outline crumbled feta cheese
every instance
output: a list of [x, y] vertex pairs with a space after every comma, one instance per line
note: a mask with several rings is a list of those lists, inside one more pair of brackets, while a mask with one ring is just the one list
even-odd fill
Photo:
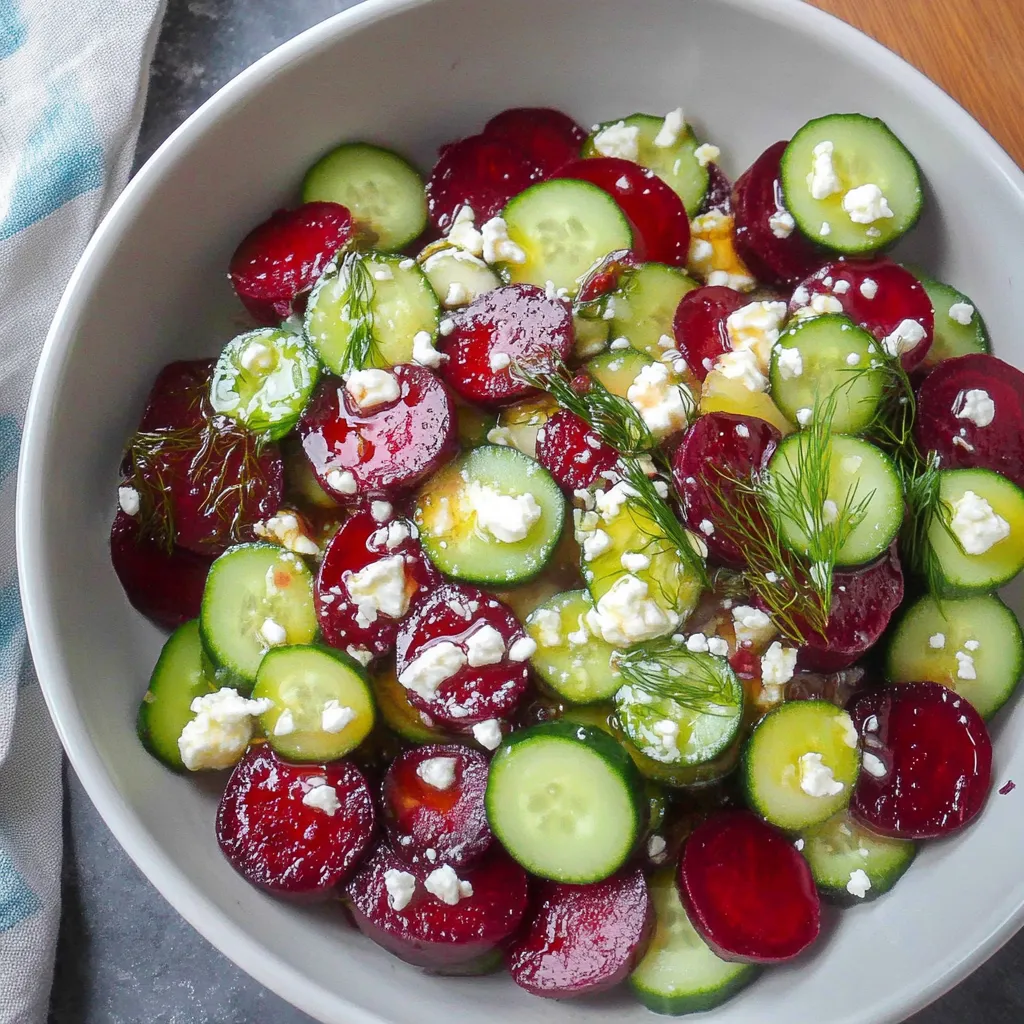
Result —
[[851, 717], [847, 712], [843, 711], [835, 717], [835, 721], [843, 732], [843, 740], [846, 745], [852, 749], [856, 748], [859, 741], [859, 737], [855, 726]]
[[485, 624], [469, 636], [465, 641], [468, 658], [468, 663], [472, 668], [501, 663], [505, 655], [505, 645], [503, 636], [497, 629], [490, 625]]
[[285, 548], [298, 554], [314, 556], [319, 553], [319, 546], [304, 531], [302, 525], [295, 514], [290, 512], [279, 512], [278, 514], [267, 519], [253, 524], [253, 532], [259, 537], [276, 542]]
[[695, 149], [694, 154], [700, 167], [705, 167], [710, 163], [718, 160], [721, 154], [721, 150], [718, 146], [708, 143], [703, 143]]
[[427, 759], [419, 764], [416, 769], [417, 776], [426, 784], [439, 791], [446, 791], [454, 784], [456, 772], [457, 758], [440, 756]]
[[844, 308], [840, 300], [834, 296], [823, 292], [810, 296], [808, 304], [797, 310], [795, 315], [801, 318], [813, 315], [839, 314], [844, 312]]
[[981, 428], [987, 427], [993, 422], [995, 415], [995, 404], [988, 392], [982, 389], [971, 389], [959, 392], [952, 406], [952, 410], [956, 418], [968, 420]]
[[669, 633], [680, 622], [677, 612], [663, 609], [650, 597], [648, 584], [633, 574], [626, 574], [618, 579], [611, 587], [586, 614], [587, 625], [594, 634], [603, 637], [609, 644], [626, 646]]
[[139, 492], [134, 488], [130, 486], [120, 486], [118, 489], [118, 502], [121, 509], [124, 513], [130, 516], [134, 516], [138, 514], [141, 506], [141, 502]]
[[394, 373], [380, 369], [354, 370], [345, 376], [345, 389], [356, 405], [362, 412], [397, 400], [400, 394], [400, 387]]
[[483, 257], [487, 263], [493, 263], [500, 262], [514, 264], [522, 264], [526, 262], [526, 255], [522, 248], [509, 238], [506, 223], [502, 217], [497, 216], [492, 218], [482, 226], [483, 248]]
[[302, 799], [303, 805], [322, 811], [332, 818], [341, 807], [335, 787], [328, 784], [324, 779], [312, 781], [313, 787], [305, 793]]
[[847, 293], [850, 288], [850, 282], [846, 280], [840, 280], [835, 282], [833, 289], [834, 293], [838, 295]]
[[388, 901], [392, 910], [399, 913], [408, 906], [414, 894], [416, 886], [416, 880], [414, 874], [401, 870], [392, 868], [386, 870], [384, 874], [385, 887], [388, 894]]
[[286, 708], [279, 715], [272, 732], [274, 736], [285, 736], [290, 735], [296, 731], [296, 727], [293, 714], [291, 710]]
[[178, 748], [183, 763], [189, 771], [222, 769], [233, 766], [244, 753], [252, 737], [254, 717], [264, 714], [273, 707], [273, 701], [265, 698], [253, 700], [242, 697], [235, 688], [226, 687], [193, 699], [189, 707], [195, 717], [186, 724], [178, 739]]
[[333, 699], [327, 701], [324, 705], [321, 716], [321, 727], [324, 732], [335, 734], [342, 732], [348, 725], [358, 717], [356, 712], [351, 707], [340, 705], [339, 701]]
[[886, 769], [884, 764], [877, 755], [868, 751], [864, 751], [862, 758], [862, 764], [865, 771], [870, 775], [876, 778], [883, 778], [886, 774]]
[[623, 505], [631, 498], [635, 498], [637, 494], [634, 488], [624, 481], [620, 481], [607, 491], [603, 490], [597, 491], [595, 497], [595, 508], [605, 522], [610, 522], [618, 516]]
[[430, 700], [435, 696], [439, 686], [460, 671], [468, 662], [467, 656], [463, 649], [450, 641], [444, 640], [426, 648], [399, 674], [398, 681], [402, 686], [417, 693], [426, 700]]
[[976, 309], [970, 303], [959, 301], [952, 304], [948, 311], [949, 318], [960, 325], [967, 326], [971, 323]]
[[354, 476], [351, 471], [347, 470], [331, 469], [326, 475], [326, 482], [331, 489], [341, 494], [351, 495], [356, 493], [357, 489], [357, 484]]
[[878, 287], [877, 282], [871, 278], [865, 278], [860, 285], [859, 291], [864, 298], [871, 300], [877, 295]]
[[830, 223], [826, 221], [820, 225], [819, 232], [823, 237], [827, 237], [831, 232], [831, 228]]
[[523, 540], [542, 515], [542, 509], [531, 492], [513, 496], [501, 493], [497, 489], [473, 480], [463, 492], [468, 510], [476, 514], [478, 528], [502, 543], [515, 543]]
[[465, 305], [472, 300], [473, 296], [463, 283], [458, 281], [453, 281], [450, 284], [443, 301], [444, 308], [453, 308]]
[[693, 653], [707, 653], [709, 649], [707, 638], [704, 633], [695, 633], [686, 638], [685, 645], [688, 650]]
[[686, 390], [671, 380], [668, 367], [661, 363], [651, 363], [643, 367], [627, 390], [627, 399], [640, 414], [642, 419], [654, 435], [659, 438], [685, 428], [693, 409], [693, 402]]
[[480, 231], [474, 226], [475, 214], [472, 208], [467, 205], [463, 205], [457, 210], [447, 237], [451, 244], [469, 252], [475, 256], [481, 256], [484, 250], [484, 240]]
[[536, 653], [537, 647], [537, 643], [530, 636], [523, 636], [514, 641], [510, 646], [508, 652], [509, 659], [514, 662], [523, 662], [528, 660]]
[[494, 750], [501, 744], [502, 734], [500, 722], [496, 719], [490, 719], [476, 724], [472, 728], [472, 733], [477, 742], [489, 750]]
[[851, 874], [848, 882], [846, 888], [849, 893], [857, 898], [864, 899], [871, 888], [871, 883], [869, 878], [863, 869], [855, 869]]
[[667, 845], [665, 839], [658, 835], [651, 835], [648, 841], [647, 848], [648, 856], [653, 863], [660, 864], [665, 860]]
[[732, 609], [737, 645], [743, 645], [748, 643], [752, 645], [762, 641], [774, 630], [769, 616], [759, 609], [745, 605], [736, 605]]
[[394, 278], [393, 272], [389, 266], [385, 264], [377, 267], [373, 272], [373, 278], [377, 281], [382, 281], [393, 280]]
[[390, 502], [379, 500], [373, 500], [370, 505], [371, 515], [374, 520], [379, 523], [385, 522], [393, 515], [393, 507]]
[[763, 684], [767, 685], [782, 686], [791, 680], [795, 671], [798, 651], [794, 648], [784, 648], [779, 641], [774, 641], [769, 647], [761, 659], [761, 675]]
[[795, 229], [795, 221], [788, 210], [777, 210], [769, 216], [769, 226], [774, 236], [780, 239], [785, 239], [789, 237]]
[[807, 407], [802, 407], [797, 410], [796, 416], [798, 424], [803, 427], [808, 426], [813, 419], [813, 408]]
[[[439, 334], [445, 337], [449, 336], [455, 330], [455, 321], [451, 318], [444, 318], [439, 321], [438, 328]], [[427, 332], [419, 332], [423, 334]]]
[[351, 573], [344, 578], [344, 585], [351, 599], [357, 606], [356, 620], [360, 625], [367, 626], [375, 622], [379, 613], [394, 619], [404, 617], [409, 605], [409, 596], [407, 592], [404, 556], [396, 554], [369, 564], [359, 571]]
[[969, 639], [963, 645], [966, 650], [970, 651], [974, 651], [980, 648], [980, 642], [973, 639]]
[[794, 841], [794, 847], [798, 852], [802, 852], [805, 846], [805, 841], [801, 838], [799, 838]]
[[915, 348], [926, 337], [926, 331], [919, 321], [907, 318], [901, 321], [893, 331], [882, 340], [882, 347], [890, 356], [897, 357]]
[[[415, 364], [430, 368], [438, 368], [446, 357], [436, 349], [429, 333], [425, 331], [419, 331], [414, 335], [413, 340], [412, 360]], [[446, 323], [453, 323], [450, 321], [442, 321]]]
[[708, 638], [708, 651], [713, 655], [720, 657], [727, 657], [729, 653], [729, 646], [728, 641], [721, 637], [714, 636]]
[[347, 654], [364, 667], [368, 665], [373, 659], [373, 653], [367, 648], [355, 645], [349, 645], [346, 649]]
[[493, 372], [497, 372], [508, 367], [511, 363], [511, 357], [508, 353], [502, 352], [492, 352], [489, 356], [489, 367]]
[[[686, 125], [683, 109], [678, 107], [666, 114], [654, 140], [654, 145], [659, 148], [670, 148], [676, 145]], [[635, 155], [632, 159], [636, 159]]]
[[945, 647], [946, 639], [944, 633], [938, 632], [929, 637], [929, 646], [934, 649], [942, 649]]
[[461, 899], [471, 897], [473, 893], [473, 888], [470, 882], [459, 879], [455, 871], [451, 866], [446, 864], [430, 873], [424, 881], [424, 888], [430, 893], [446, 904], [452, 906], [457, 905]]
[[729, 351], [718, 356], [713, 364], [713, 368], [727, 378], [737, 380], [748, 390], [752, 392], [762, 392], [766, 390], [768, 385], [768, 380], [762, 370], [756, 355], [751, 349]]
[[954, 654], [957, 661], [957, 678], [965, 680], [975, 680], [977, 676], [974, 660], [972, 655], [962, 651], [958, 651]]
[[701, 520], [698, 527], [701, 533], [709, 537], [713, 535], [715, 531], [714, 524], [706, 518]]
[[634, 573], [649, 568], [651, 561], [650, 557], [640, 552], [627, 552], [623, 553], [620, 559], [620, 563], [625, 570]]
[[801, 376], [803, 372], [803, 364], [801, 352], [796, 348], [779, 348], [777, 354], [777, 364], [781, 379], [786, 380]]
[[969, 555], [981, 555], [993, 546], [1010, 535], [1010, 527], [1007, 521], [995, 513], [988, 501], [971, 490], [967, 490], [962, 497], [952, 503], [953, 515], [950, 521], [950, 528], [959, 541], [962, 548]]
[[733, 350], [752, 350], [756, 356], [761, 370], [766, 373], [770, 361], [772, 349], [778, 340], [781, 328], [787, 314], [787, 305], [782, 302], [762, 300], [752, 302], [730, 313], [726, 320], [726, 330]]
[[623, 159], [636, 162], [639, 154], [639, 127], [625, 125], [624, 121], [620, 121], [603, 129], [595, 135], [593, 142], [595, 150], [603, 156]]
[[613, 340], [612, 341], [609, 346], [610, 350], [617, 351], [628, 349], [630, 346], [629, 340], [624, 337], [620, 337]]
[[264, 620], [259, 629], [259, 633], [264, 643], [269, 647], [273, 647], [283, 645], [287, 642], [287, 633], [284, 627], [268, 616]]
[[845, 361], [847, 365], [852, 367], [856, 366], [860, 363], [861, 357], [859, 353], [851, 352], [846, 357]]
[[841, 205], [855, 224], [871, 224], [882, 219], [892, 218], [894, 214], [881, 190], [876, 184], [868, 183], [851, 189], [844, 194]]
[[529, 625], [536, 633], [541, 646], [550, 648], [560, 646], [562, 642], [561, 625], [561, 618], [558, 612], [549, 608], [539, 608], [530, 615]]
[[714, 248], [711, 242], [702, 238], [694, 238], [691, 243], [688, 259], [690, 263], [697, 264], [705, 263], [713, 258], [714, 254]]
[[822, 200], [840, 191], [842, 186], [834, 167], [832, 158], [835, 147], [831, 141], [823, 141], [814, 146], [812, 168], [807, 177], [807, 182], [812, 198], [816, 200]]
[[823, 763], [823, 758], [820, 753], [812, 752], [802, 755], [799, 759], [799, 780], [801, 790], [808, 795], [814, 797], [829, 797], [837, 795], [844, 790], [844, 784], [835, 779], [831, 768]]

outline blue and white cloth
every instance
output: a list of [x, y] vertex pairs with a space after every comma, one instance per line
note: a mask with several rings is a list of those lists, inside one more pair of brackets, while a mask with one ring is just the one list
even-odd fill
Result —
[[60, 908], [61, 826], [61, 753], [26, 651], [16, 575], [14, 527], [15, 472], [22, 425], [35, 365], [58, 300], [88, 239], [129, 177], [163, 0], [0, 0], [0, 1024], [38, 1024], [46, 1018]]

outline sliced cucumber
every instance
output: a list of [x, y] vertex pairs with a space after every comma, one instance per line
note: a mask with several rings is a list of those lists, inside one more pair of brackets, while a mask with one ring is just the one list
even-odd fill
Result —
[[[681, 269], [658, 263], [646, 263], [623, 274], [618, 289], [608, 297], [607, 304], [614, 314], [611, 320], [611, 338], [625, 337], [633, 348], [658, 360], [668, 348], [676, 348], [673, 323], [676, 310], [683, 296], [698, 287], [698, 283]], [[662, 339], [668, 339], [669, 344], [664, 344]]]
[[481, 295], [498, 287], [501, 283], [499, 277], [483, 260], [464, 249], [450, 245], [445, 240], [431, 244], [419, 254], [418, 261], [442, 305], [449, 308], [466, 305]]
[[303, 183], [302, 202], [327, 201], [338, 203], [348, 208], [357, 225], [372, 232], [375, 237], [374, 247], [381, 250], [400, 249], [418, 237], [427, 225], [427, 210], [424, 183], [418, 172], [406, 161], [391, 151], [365, 143], [343, 144], [328, 153], [309, 169]]
[[847, 713], [824, 699], [784, 703], [774, 708], [758, 723], [746, 744], [743, 755], [742, 776], [749, 805], [766, 820], [785, 830], [801, 831], [823, 823], [848, 805], [860, 768], [860, 753], [856, 729]]
[[593, 317], [574, 314], [573, 321], [575, 339], [573, 352], [576, 358], [582, 360], [588, 359], [606, 349], [611, 336], [610, 322], [600, 317]]
[[318, 632], [312, 593], [312, 574], [302, 559], [275, 544], [254, 543], [235, 546], [217, 558], [210, 569], [203, 595], [199, 622], [203, 646], [218, 672], [221, 685], [236, 685], [247, 691], [255, 680], [262, 658], [273, 646], [310, 643]]
[[[785, 203], [802, 233], [814, 242], [834, 251], [849, 254], [865, 253], [891, 245], [915, 224], [921, 211], [923, 196], [918, 167], [912, 155], [882, 120], [854, 113], [829, 115], [807, 122], [791, 139], [781, 158], [781, 180]], [[842, 203], [850, 191], [868, 185], [878, 186], [892, 215], [865, 223], [855, 222]], [[815, 148], [830, 143], [835, 191], [820, 200], [813, 197], [810, 180], [816, 160]]]
[[[867, 830], [846, 811], [842, 811], [829, 821], [804, 835], [803, 853], [810, 866], [815, 882], [822, 896], [833, 902], [848, 906], [873, 900], [892, 889], [909, 867], [917, 852], [917, 845], [911, 841], [881, 837]], [[856, 872], [863, 872], [869, 885], [865, 892], [864, 880]]]
[[984, 718], [990, 718], [1009, 698], [1019, 683], [1024, 669], [1024, 635], [1014, 613], [995, 595], [980, 595], [963, 599], [938, 599], [929, 595], [921, 598], [904, 612], [889, 641], [886, 669], [887, 677], [891, 682], [931, 681], [943, 684], [965, 697]]
[[370, 678], [374, 701], [381, 718], [391, 730], [403, 739], [416, 744], [449, 742], [452, 738], [447, 732], [424, 722], [422, 714], [409, 703], [406, 689], [398, 683], [393, 663], [374, 671]]
[[566, 506], [562, 492], [549, 473], [538, 463], [509, 446], [485, 445], [472, 450], [436, 472], [420, 491], [416, 501], [415, 520], [421, 531], [421, 541], [432, 562], [449, 577], [475, 583], [502, 584], [525, 582], [541, 572], [550, 559], [562, 534]]
[[[928, 531], [928, 540], [942, 578], [944, 591], [950, 596], [961, 596], [993, 590], [1008, 582], [1024, 568], [1024, 491], [1008, 480], [992, 471], [981, 469], [946, 470], [940, 474], [939, 493], [943, 508], [933, 519]], [[958, 524], [979, 498], [987, 502], [992, 514], [1000, 518], [1009, 529], [1008, 534], [979, 553], [968, 553], [957, 533]], [[975, 499], [967, 498], [968, 492], [975, 494]]]
[[674, 866], [658, 870], [649, 880], [648, 886], [656, 917], [654, 934], [643, 957], [629, 979], [631, 991], [647, 1009], [659, 1014], [675, 1016], [711, 1010], [725, 1002], [756, 979], [761, 970], [757, 965], [729, 962], [721, 959], [710, 949], [694, 928], [679, 897]]
[[253, 693], [254, 698], [269, 698], [274, 706], [260, 717], [261, 724], [270, 744], [281, 757], [300, 762], [325, 762], [343, 757], [359, 746], [372, 729], [375, 719], [374, 703], [363, 669], [350, 657], [333, 648], [298, 645], [274, 649], [265, 656], [260, 664]]
[[489, 440], [494, 443], [512, 447], [533, 459], [536, 457], [538, 435], [548, 420], [559, 408], [557, 402], [549, 396], [543, 394], [539, 397], [527, 400], [504, 408], [499, 412], [495, 432], [489, 432]]
[[524, 282], [546, 287], [550, 281], [555, 289], [566, 289], [570, 297], [575, 295], [583, 278], [595, 263], [611, 252], [632, 247], [633, 235], [627, 219], [610, 195], [590, 183], [572, 179], [554, 179], [533, 186], [510, 200], [503, 213], [509, 237], [525, 254], [525, 262], [504, 264], [503, 271], [511, 283]]
[[504, 740], [492, 759], [486, 794], [487, 817], [494, 834], [514, 859], [536, 876], [562, 882], [580, 884], [599, 881], [613, 874], [629, 857], [643, 831], [645, 802], [642, 779], [619, 744], [600, 729], [558, 720], [513, 733]]
[[591, 632], [586, 623], [587, 614], [594, 607], [588, 591], [578, 590], [559, 594], [547, 600], [528, 616], [525, 623], [527, 632], [537, 644], [537, 650], [530, 659], [532, 667], [555, 693], [574, 704], [583, 704], [606, 700], [612, 697], [621, 684], [621, 677], [611, 661], [615, 648]]
[[600, 382], [607, 390], [621, 398], [626, 398], [629, 389], [645, 366], [651, 365], [654, 361], [651, 357], [630, 347], [624, 350], [613, 350], [602, 354], [588, 361], [585, 365], [585, 369], [590, 376]]
[[798, 553], [812, 556], [821, 540], [809, 535], [808, 518], [817, 500], [824, 506], [815, 521], [815, 528], [832, 529], [830, 520], [852, 510], [861, 512], [835, 557], [838, 566], [858, 565], [872, 560], [884, 551], [896, 536], [903, 522], [904, 506], [902, 486], [891, 461], [881, 450], [863, 440], [840, 434], [831, 435], [826, 447], [828, 472], [823, 488], [817, 489], [806, 468], [812, 463], [821, 474], [827, 460], [813, 457], [813, 451], [823, 443], [816, 430], [792, 435], [782, 441], [769, 464], [769, 486], [773, 492], [773, 499], [785, 513], [779, 516], [780, 535], [787, 547]]
[[934, 328], [933, 341], [922, 363], [922, 369], [929, 370], [944, 360], [967, 354], [988, 353], [992, 350], [986, 325], [981, 315], [969, 297], [951, 286], [937, 281], [921, 274], [917, 275], [934, 309]]
[[184, 728], [194, 716], [190, 706], [193, 700], [217, 689], [206, 674], [198, 620], [191, 620], [176, 629], [164, 644], [138, 712], [137, 731], [144, 746], [152, 755], [174, 771], [185, 772], [178, 745], [178, 740]]
[[[872, 335], [842, 315], [817, 316], [797, 322], [782, 333], [772, 353], [770, 376], [772, 398], [791, 422], [806, 426], [827, 411], [829, 425], [832, 432], [855, 434], [869, 425], [874, 418], [884, 393], [887, 377], [885, 365]], [[813, 411], [808, 419], [806, 409]]]
[[431, 342], [436, 341], [440, 310], [437, 298], [426, 276], [414, 261], [386, 253], [349, 253], [340, 263], [329, 265], [311, 293], [304, 321], [305, 333], [325, 366], [339, 375], [351, 369], [392, 366], [412, 361], [413, 339], [420, 332], [428, 333]]
[[302, 507], [308, 506], [316, 510], [331, 510], [340, 511], [339, 502], [321, 487], [313, 472], [308, 459], [297, 437], [293, 436], [283, 440], [281, 448], [283, 461], [287, 500], [297, 502]]

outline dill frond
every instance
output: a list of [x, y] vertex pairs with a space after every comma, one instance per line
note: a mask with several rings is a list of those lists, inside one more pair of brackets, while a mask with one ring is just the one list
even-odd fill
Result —
[[656, 698], [671, 700], [679, 705], [697, 713], [724, 717], [734, 715], [742, 700], [742, 690], [728, 662], [710, 655], [692, 652], [679, 643], [666, 638], [629, 648], [617, 658], [616, 665], [623, 679], [628, 685]]
[[345, 286], [341, 307], [345, 311], [350, 330], [348, 345], [343, 356], [340, 369], [342, 376], [352, 371], [364, 369], [369, 365], [376, 344], [374, 336], [374, 318], [372, 306], [375, 290], [372, 274], [367, 266], [368, 253], [359, 251], [348, 251], [342, 258], [338, 271]]

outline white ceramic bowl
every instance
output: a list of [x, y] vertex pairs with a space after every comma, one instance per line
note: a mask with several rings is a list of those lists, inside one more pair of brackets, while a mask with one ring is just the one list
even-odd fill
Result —
[[[47, 700], [75, 769], [118, 840], [173, 905], [216, 946], [270, 988], [324, 1022], [446, 1024], [455, 1016], [492, 1022], [649, 1021], [648, 1013], [624, 996], [567, 1004], [530, 998], [502, 977], [445, 981], [408, 968], [343, 926], [334, 910], [305, 911], [260, 895], [235, 874], [218, 852], [213, 829], [216, 788], [166, 773], [136, 742], [133, 713], [163, 638], [128, 607], [110, 567], [106, 542], [120, 450], [157, 369], [170, 359], [215, 353], [230, 331], [234, 303], [223, 272], [236, 241], [273, 208], [293, 199], [304, 168], [339, 140], [368, 138], [406, 150], [428, 167], [439, 142], [475, 131], [493, 111], [519, 104], [555, 105], [586, 123], [639, 109], [661, 111], [680, 105], [723, 150], [725, 169], [737, 175], [764, 148], [812, 117], [841, 109], [883, 116], [919, 159], [927, 181], [927, 210], [908, 251], [978, 300], [1002, 356], [1021, 363], [1024, 351], [1011, 292], [1013, 267], [1024, 265], [1024, 177], [970, 116], [917, 72], [860, 33], [794, 0], [434, 0], [371, 0], [284, 45], [229, 84], [176, 132], [129, 185], [94, 236], [65, 294], [44, 351], [26, 426], [19, 484], [18, 528], [24, 604], [32, 650]], [[1022, 921], [1024, 825], [1018, 794], [992, 797], [979, 823], [953, 841], [930, 844], [893, 894], [830, 925], [814, 956], [766, 976], [716, 1015], [721, 1024], [865, 1024], [902, 1019], [963, 977], [1010, 936]], [[997, 725], [996, 785], [1013, 776], [1024, 782], [1024, 708], [1018, 707]]]

